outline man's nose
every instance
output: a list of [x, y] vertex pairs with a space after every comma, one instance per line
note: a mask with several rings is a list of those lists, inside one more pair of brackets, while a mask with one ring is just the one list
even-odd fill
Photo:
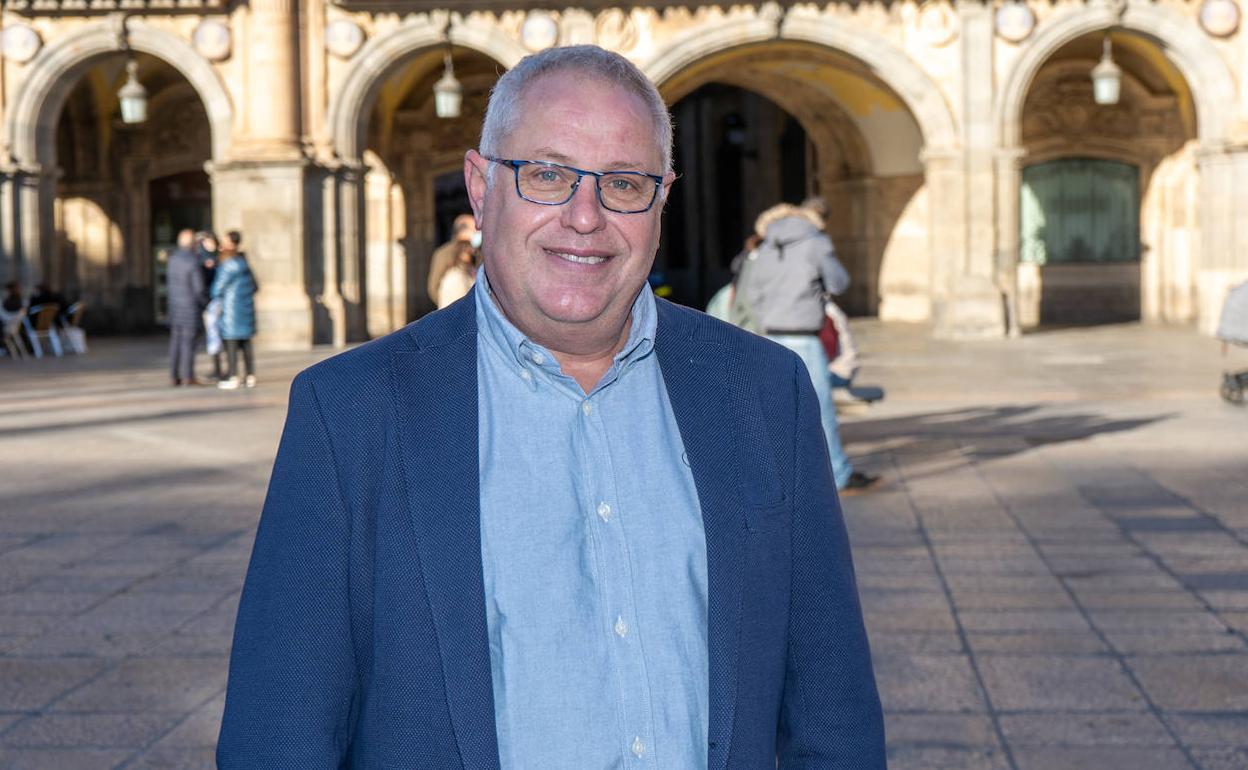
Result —
[[590, 233], [602, 228], [606, 221], [606, 213], [598, 199], [595, 180], [587, 175], [582, 180], [572, 197], [562, 208], [561, 221], [563, 225], [580, 233]]

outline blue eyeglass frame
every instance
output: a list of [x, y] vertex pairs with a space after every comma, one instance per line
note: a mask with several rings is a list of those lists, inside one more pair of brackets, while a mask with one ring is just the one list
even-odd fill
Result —
[[[567, 204], [575, 195], [584, 177], [589, 176], [594, 177], [595, 192], [599, 203], [605, 209], [616, 213], [627, 214], [646, 213], [652, 208], [663, 181], [663, 177], [644, 172], [623, 170], [606, 172], [586, 170], [554, 162], [529, 160], [507, 159], [482, 155], [486, 160], [512, 168], [515, 187], [518, 196], [524, 200], [539, 205], [558, 206]], [[567, 198], [559, 202], [550, 202], [534, 200], [526, 196], [521, 192], [519, 184], [519, 169], [527, 165], [536, 165], [563, 169], [575, 173], [577, 177]], [[619, 210], [608, 205], [603, 198], [600, 179], [605, 176], [620, 174], [647, 178], [655, 183], [651, 198], [645, 208], [636, 210]]]

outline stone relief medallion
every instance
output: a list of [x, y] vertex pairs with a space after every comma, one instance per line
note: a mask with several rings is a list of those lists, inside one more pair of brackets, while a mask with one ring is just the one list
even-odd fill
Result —
[[937, 47], [947, 45], [956, 38], [958, 31], [958, 23], [956, 15], [951, 6], [943, 0], [933, 0], [922, 5], [919, 11], [918, 20], [918, 34], [929, 45]]
[[23, 24], [18, 24], [4, 28], [0, 43], [4, 58], [19, 64], [24, 64], [32, 60], [42, 47], [42, 41], [37, 31], [31, 27]]
[[217, 62], [227, 59], [231, 54], [232, 41], [229, 27], [223, 22], [216, 20], [204, 20], [197, 25], [192, 34], [192, 42], [196, 50], [210, 61]]
[[325, 46], [328, 52], [334, 56], [343, 59], [347, 59], [354, 55], [362, 46], [365, 40], [365, 35], [362, 29], [353, 21], [349, 19], [337, 19], [328, 24], [325, 31]]
[[998, 35], [1011, 43], [1019, 43], [1029, 37], [1035, 26], [1035, 16], [1031, 9], [1024, 3], [1011, 0], [998, 9], [995, 16], [995, 24]]
[[1240, 9], [1234, 0], [1205, 0], [1199, 11], [1199, 20], [1201, 25], [1208, 34], [1218, 37], [1228, 37], [1237, 30], [1240, 20]]
[[522, 44], [531, 51], [539, 51], [556, 45], [559, 37], [559, 27], [554, 17], [549, 12], [538, 10], [529, 13], [520, 28], [520, 36]]
[[604, 48], [618, 52], [624, 52], [632, 49], [638, 43], [638, 32], [636, 24], [631, 15], [620, 9], [614, 8], [605, 11], [598, 16], [595, 26], [595, 35], [598, 45]]

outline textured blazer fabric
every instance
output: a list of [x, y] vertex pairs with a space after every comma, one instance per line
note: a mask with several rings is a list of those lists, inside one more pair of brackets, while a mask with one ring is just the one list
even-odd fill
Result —
[[[321, 363], [297, 376], [239, 610], [218, 757], [221, 770], [276, 768], [295, 770], [498, 770], [480, 546], [475, 312], [471, 296], [402, 330]], [[703, 509], [708, 563], [709, 769], [775, 770], [842, 770], [878, 770], [885, 767], [882, 718], [844, 529], [810, 379], [798, 358], [780, 346], [660, 299], [656, 350]]]

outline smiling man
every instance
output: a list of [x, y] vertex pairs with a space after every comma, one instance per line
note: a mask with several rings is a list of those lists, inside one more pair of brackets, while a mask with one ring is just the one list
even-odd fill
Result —
[[465, 174], [485, 262], [470, 296], [388, 337], [318, 365], [298, 376], [238, 616], [218, 759], [220, 768], [376, 768], [444, 770], [772, 769], [883, 769], [882, 721], [846, 538], [810, 378], [798, 357], [775, 344], [655, 298], [645, 284], [659, 240], [661, 209], [672, 183], [670, 118], [655, 88], [629, 61], [597, 47], [553, 48], [525, 59], [500, 79], [491, 96], [479, 150], [466, 153]]

